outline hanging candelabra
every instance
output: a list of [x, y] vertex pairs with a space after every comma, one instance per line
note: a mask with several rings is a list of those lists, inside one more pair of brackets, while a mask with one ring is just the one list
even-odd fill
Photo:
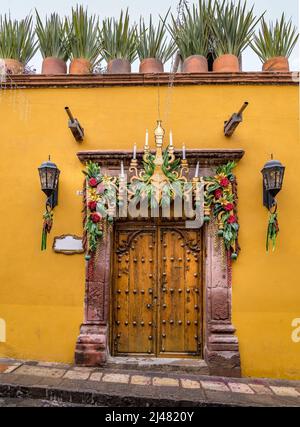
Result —
[[188, 181], [189, 166], [186, 157], [185, 147], [183, 145], [182, 155], [182, 159], [176, 157], [174, 153], [173, 136], [170, 131], [170, 140], [167, 149], [163, 151], [163, 144], [165, 132], [162, 126], [162, 121], [158, 120], [154, 134], [155, 138], [155, 154], [151, 152], [149, 144], [149, 135], [147, 130], [146, 135], [143, 157], [143, 166], [139, 171], [135, 145], [133, 151], [133, 156], [131, 160], [129, 171], [132, 175], [130, 179], [130, 188], [128, 192], [128, 200], [139, 197], [142, 199], [146, 197], [151, 198], [154, 203], [158, 206], [163, 205], [165, 197], [170, 200], [175, 198], [181, 190], [184, 197], [190, 189], [184, 188]]

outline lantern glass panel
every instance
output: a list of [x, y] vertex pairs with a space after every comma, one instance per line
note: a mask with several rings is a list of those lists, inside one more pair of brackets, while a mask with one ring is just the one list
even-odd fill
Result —
[[55, 176], [54, 189], [56, 190], [58, 186], [58, 180], [59, 178], [60, 172], [57, 168]]
[[46, 188], [47, 183], [45, 170], [43, 169], [39, 169], [40, 180], [41, 184], [41, 188], [44, 189]]
[[48, 168], [46, 169], [47, 179], [47, 189], [52, 190], [56, 189], [55, 188], [54, 186], [55, 182], [56, 170], [53, 168]]

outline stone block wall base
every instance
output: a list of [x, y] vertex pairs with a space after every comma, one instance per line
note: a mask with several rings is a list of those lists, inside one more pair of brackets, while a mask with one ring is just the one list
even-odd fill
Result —
[[99, 325], [90, 325], [82, 324], [80, 330], [80, 334], [77, 340], [75, 352], [75, 364], [81, 366], [85, 366], [89, 367], [101, 365], [106, 363], [107, 357], [107, 327]]
[[204, 358], [208, 366], [210, 375], [217, 376], [231, 377], [240, 378], [241, 376], [241, 365], [239, 351], [211, 351], [206, 346], [204, 353]]

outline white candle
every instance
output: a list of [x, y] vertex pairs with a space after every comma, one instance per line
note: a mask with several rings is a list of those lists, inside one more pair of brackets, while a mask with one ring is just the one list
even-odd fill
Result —
[[173, 138], [172, 131], [170, 131], [169, 137], [170, 143], [170, 147], [173, 147]]
[[134, 144], [133, 151], [133, 159], [136, 160], [136, 154], [137, 148], [136, 144]]
[[199, 162], [198, 160], [196, 167], [195, 174], [195, 178], [198, 178], [199, 176]]
[[124, 164], [122, 160], [121, 163], [121, 177], [124, 177], [125, 176], [124, 171]]
[[183, 160], [186, 160], [186, 149], [185, 145], [183, 145], [182, 150], [182, 156]]
[[146, 131], [145, 143], [145, 147], [148, 147], [148, 138], [149, 140], [148, 128]]

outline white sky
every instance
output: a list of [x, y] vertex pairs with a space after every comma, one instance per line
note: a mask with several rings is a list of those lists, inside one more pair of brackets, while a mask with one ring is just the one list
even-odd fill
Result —
[[[72, 7], [78, 3], [87, 6], [90, 12], [98, 14], [102, 20], [105, 16], [113, 16], [118, 17], [121, 8], [129, 7], [130, 16], [132, 21], [138, 21], [140, 15], [147, 17], [151, 12], [155, 18], [160, 14], [164, 15], [170, 6], [175, 15], [178, 0], [78, 0], [53, 0], [49, 1], [45, 0], [0, 0], [0, 13], [10, 12], [13, 18], [20, 19], [30, 12], [34, 12], [34, 9], [37, 8], [41, 16], [48, 14], [55, 11], [62, 15], [68, 15]], [[299, 19], [299, 0], [248, 0], [249, 6], [254, 4], [257, 16], [266, 10], [266, 20], [274, 20], [280, 17], [283, 11], [298, 27]], [[243, 54], [243, 71], [257, 71], [261, 69], [261, 65], [260, 61], [250, 48]], [[299, 43], [293, 53], [290, 59], [290, 65], [292, 70], [299, 70]], [[41, 62], [41, 58], [39, 54], [29, 63], [40, 72]], [[137, 70], [138, 64], [134, 64], [133, 71]], [[195, 2], [190, 0], [189, 5]], [[165, 71], [170, 71], [167, 66]]]

